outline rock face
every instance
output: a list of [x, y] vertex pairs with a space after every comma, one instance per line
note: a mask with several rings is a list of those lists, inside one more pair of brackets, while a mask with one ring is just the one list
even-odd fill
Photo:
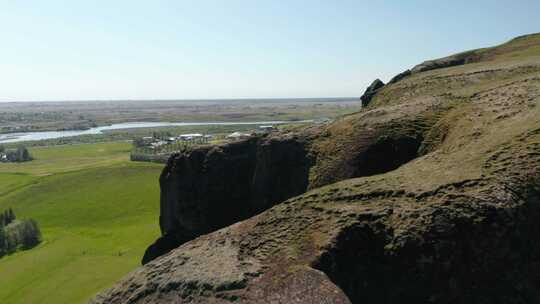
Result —
[[305, 140], [295, 137], [276, 137], [256, 137], [246, 140], [219, 146], [201, 148], [172, 156], [160, 177], [161, 199], [160, 225], [163, 236], [148, 248], [143, 258], [143, 264], [200, 235], [208, 233], [253, 216], [281, 201], [306, 191], [308, 184], [308, 170], [310, 162], [305, 145]]
[[454, 66], [461, 65], [474, 61], [474, 51], [466, 52], [446, 57], [434, 60], [429, 60], [417, 65], [411, 69], [411, 73], [417, 73], [437, 69], [450, 67]]
[[377, 79], [369, 86], [361, 97], [362, 107], [366, 107], [370, 102], [380, 88], [381, 89], [384, 85], [384, 83], [379, 79]]
[[398, 74], [391, 79], [388, 83], [388, 84], [392, 84], [397, 82], [411, 75], [412, 74], [411, 70], [407, 70], [403, 72]]
[[[288, 135], [253, 139], [228, 146], [201, 149], [173, 157], [162, 177], [162, 208], [161, 225], [165, 235], [202, 234], [227, 223], [222, 218], [247, 219], [192, 240], [139, 268], [110, 289], [97, 296], [93, 303], [540, 303], [540, 63], [540, 34], [514, 40], [499, 47], [476, 51], [479, 59], [473, 64], [415, 73], [379, 90], [368, 109], [346, 116], [327, 126], [312, 126]], [[242, 159], [242, 173], [231, 164], [233, 159]], [[231, 194], [229, 187], [249, 190]], [[220, 159], [210, 167], [203, 164]], [[250, 217], [246, 209], [259, 214]], [[225, 216], [211, 215], [217, 210]]]
[[[370, 121], [369, 114], [362, 120], [351, 117], [321, 130], [321, 125], [297, 134], [276, 134], [266, 137], [257, 137], [220, 146], [206, 147], [188, 151], [171, 157], [160, 178], [161, 196], [161, 206], [160, 225], [163, 236], [148, 248], [142, 260], [144, 264], [199, 236], [222, 228], [257, 214], [289, 198], [303, 193], [307, 190], [352, 177], [368, 176], [393, 170], [417, 156], [421, 145], [425, 128], [400, 128], [411, 119], [401, 113], [399, 118], [384, 124], [372, 123], [367, 131], [363, 125]], [[425, 124], [429, 124], [429, 119], [425, 118]]]

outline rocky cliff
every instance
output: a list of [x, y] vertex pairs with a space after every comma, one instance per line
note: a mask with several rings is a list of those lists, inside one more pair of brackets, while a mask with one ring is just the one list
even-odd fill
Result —
[[257, 214], [282, 201], [306, 191], [308, 184], [308, 171], [312, 161], [309, 156], [306, 137], [290, 134], [276, 136], [266, 135], [223, 145], [200, 148], [172, 156], [160, 177], [161, 199], [160, 225], [163, 236], [148, 248], [143, 258], [143, 264], [200, 235], [214, 231]]
[[164, 234], [182, 245], [136, 270], [110, 289], [97, 296], [92, 303], [505, 303], [535, 303], [540, 301], [540, 248], [537, 237], [540, 232], [540, 34], [517, 38], [501, 46], [468, 52], [455, 65], [453, 60], [442, 59], [453, 64], [423, 64], [434, 67], [417, 69], [378, 89], [367, 107], [327, 125], [313, 126], [288, 134], [279, 134], [224, 146], [199, 149], [172, 157], [161, 178], [162, 194], [160, 223]]

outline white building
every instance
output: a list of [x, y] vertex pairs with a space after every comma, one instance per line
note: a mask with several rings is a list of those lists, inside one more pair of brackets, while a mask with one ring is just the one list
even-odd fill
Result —
[[238, 140], [246, 138], [248, 138], [252, 135], [246, 133], [236, 132], [235, 132], [228, 135], [227, 138], [231, 140]]
[[261, 125], [260, 127], [259, 125], [259, 130], [266, 132], [271, 132], [277, 129], [272, 125]]
[[153, 149], [169, 144], [165, 141], [156, 141], [158, 142], [151, 143], [151, 148], [153, 148]]
[[201, 139], [204, 137], [202, 134], [198, 133], [193, 133], [191, 134], [181, 134], [178, 138], [181, 140], [186, 141], [190, 141], [194, 140]]

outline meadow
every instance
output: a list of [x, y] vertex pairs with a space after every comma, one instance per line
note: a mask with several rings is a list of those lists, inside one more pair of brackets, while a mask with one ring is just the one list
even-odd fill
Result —
[[34, 147], [30, 151], [36, 160], [25, 163], [0, 164], [0, 210], [12, 207], [19, 218], [34, 218], [40, 226], [43, 236], [43, 242], [33, 249], [18, 252], [0, 259], [0, 298], [2, 303], [85, 303], [97, 292], [106, 288], [139, 265], [144, 250], [159, 234], [158, 218], [159, 208], [159, 192], [158, 177], [163, 165], [148, 163], [129, 162], [130, 142], [110, 142], [103, 143], [42, 147]]

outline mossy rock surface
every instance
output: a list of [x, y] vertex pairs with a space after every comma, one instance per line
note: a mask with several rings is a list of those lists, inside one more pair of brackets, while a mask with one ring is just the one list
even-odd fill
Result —
[[[162, 177], [162, 194], [167, 197], [161, 216], [169, 221], [162, 228], [165, 234], [196, 227], [203, 235], [191, 230], [194, 239], [143, 266], [94, 299], [93, 303], [462, 303], [540, 303], [540, 117], [540, 38], [538, 34], [517, 38], [498, 47], [467, 52], [465, 61], [457, 65], [418, 71], [378, 90], [367, 108], [326, 125], [312, 126], [294, 133], [253, 139], [246, 149], [221, 155], [227, 169], [236, 154], [247, 154], [244, 172], [204, 168], [205, 160], [211, 159], [210, 150], [172, 158]], [[241, 195], [241, 205], [251, 212], [228, 217], [218, 205], [235, 208], [238, 201], [226, 187], [221, 190], [221, 198], [203, 206], [205, 197], [196, 184], [190, 194], [179, 180], [207, 180], [206, 171], [221, 175], [222, 179], [249, 190]], [[287, 159], [296, 164], [295, 179], [300, 187], [284, 192], [280, 182], [253, 184], [260, 179], [270, 181], [272, 176], [284, 181], [287, 164], [281, 167], [277, 159]], [[180, 211], [187, 205], [206, 212], [190, 218]], [[207, 221], [220, 212], [225, 215], [218, 224]]]

